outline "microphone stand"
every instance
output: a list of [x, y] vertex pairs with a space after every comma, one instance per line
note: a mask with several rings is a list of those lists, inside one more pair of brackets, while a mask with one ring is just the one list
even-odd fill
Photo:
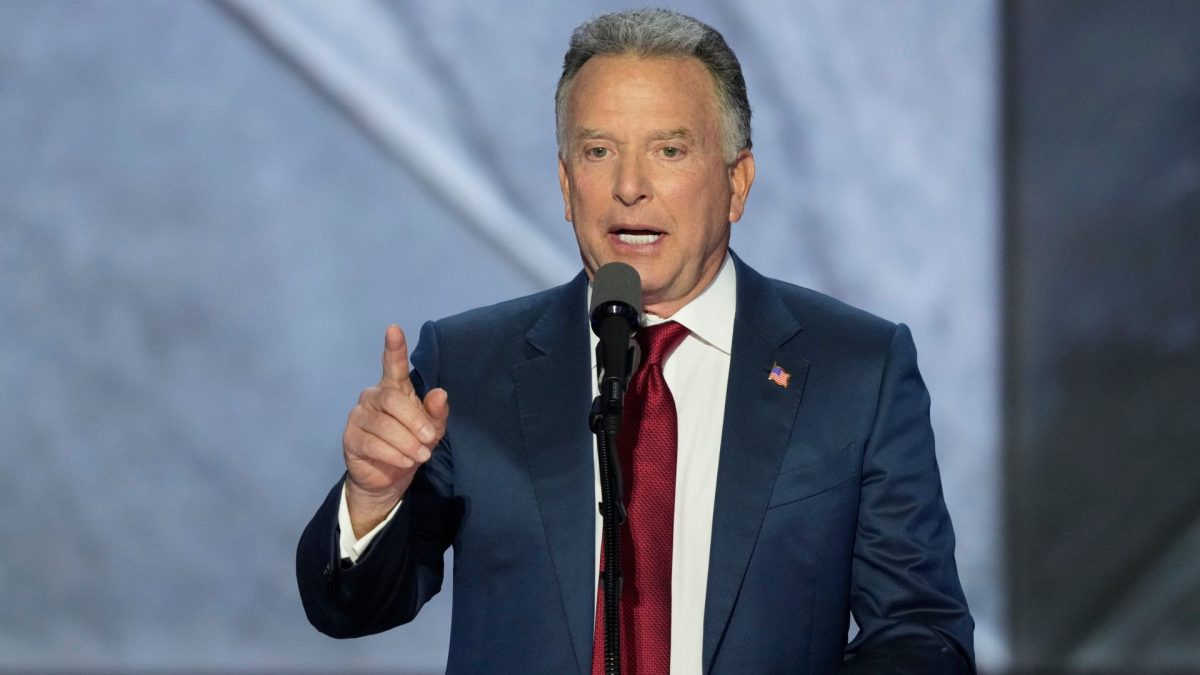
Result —
[[[605, 674], [620, 675], [620, 599], [623, 583], [621, 567], [621, 531], [627, 516], [623, 495], [623, 483], [617, 444], [621, 423], [624, 398], [628, 377], [608, 376], [602, 373], [598, 396], [594, 399], [589, 421], [589, 425], [597, 440], [601, 501], [599, 507], [603, 520], [602, 532], [604, 556], [601, 577], [603, 591], [605, 643]], [[637, 342], [630, 339], [630, 345], [626, 354], [627, 366], [625, 373], [632, 373], [636, 368], [640, 353]]]

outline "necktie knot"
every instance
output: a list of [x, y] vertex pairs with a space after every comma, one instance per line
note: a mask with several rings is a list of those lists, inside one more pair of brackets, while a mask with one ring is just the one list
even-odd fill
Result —
[[656, 325], [643, 327], [638, 332], [636, 336], [643, 350], [643, 363], [661, 365], [666, 358], [679, 346], [689, 333], [686, 327], [674, 321], [669, 321]]

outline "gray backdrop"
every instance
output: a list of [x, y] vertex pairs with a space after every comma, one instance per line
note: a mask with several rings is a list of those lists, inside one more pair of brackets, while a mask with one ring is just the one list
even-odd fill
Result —
[[[339, 643], [315, 633], [303, 618], [292, 575], [294, 541], [339, 473], [341, 425], [359, 390], [376, 381], [383, 328], [393, 321], [414, 332], [422, 321], [566, 281], [579, 266], [555, 179], [552, 92], [570, 29], [618, 3], [383, 1], [110, 2], [7, 0], [0, 7], [0, 492], [0, 668], [218, 669], [442, 668], [448, 641], [448, 597], [435, 598], [414, 624], [378, 637]], [[998, 247], [996, 6], [989, 0], [883, 3], [768, 0], [754, 3], [669, 2], [721, 29], [742, 60], [750, 89], [759, 175], [733, 247], [760, 271], [821, 290], [913, 327], [930, 390], [947, 498], [958, 531], [960, 571], [976, 619], [979, 662], [994, 669], [1007, 661], [998, 530]]]
[[1005, 368], [1005, 521], [1012, 664], [1021, 669], [1059, 665], [1075, 672], [1148, 673], [1200, 673], [1200, 379], [1200, 71], [1200, 3], [1190, 0], [1054, 2], [1024, 0], [1005, 4]]

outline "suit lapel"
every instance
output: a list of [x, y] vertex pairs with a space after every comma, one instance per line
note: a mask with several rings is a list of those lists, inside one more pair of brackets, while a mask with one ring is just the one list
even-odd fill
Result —
[[514, 366], [515, 389], [531, 476], [571, 640], [580, 673], [590, 672], [594, 606], [593, 572], [595, 551], [594, 533], [595, 505], [591, 434], [586, 424], [591, 398], [586, 311], [586, 278], [582, 273], [552, 300], [543, 316], [526, 335], [528, 359]]
[[[766, 280], [734, 257], [737, 273], [737, 306], [715, 497], [704, 625], [703, 670], [709, 672], [732, 611], [762, 523], [801, 400], [808, 364], [791, 341], [801, 327]], [[786, 388], [767, 378], [775, 364], [791, 375]]]

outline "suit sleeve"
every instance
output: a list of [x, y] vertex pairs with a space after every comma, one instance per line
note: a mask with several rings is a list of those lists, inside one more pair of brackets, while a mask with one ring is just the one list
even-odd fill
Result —
[[960, 584], [954, 557], [955, 539], [943, 496], [929, 415], [929, 396], [917, 367], [916, 352], [909, 330], [902, 324], [895, 328], [883, 373], [874, 423], [863, 457], [861, 502], [852, 566], [850, 603], [860, 631], [847, 648], [844, 673], [939, 673], [974, 673], [972, 636], [973, 625]]
[[[440, 590], [444, 573], [443, 554], [453, 541], [461, 513], [453, 497], [451, 444], [449, 429], [430, 460], [420, 468], [394, 517], [377, 535], [355, 565], [340, 559], [338, 518], [342, 481], [335, 485], [302, 534], [297, 551], [297, 578], [301, 598], [308, 620], [321, 632], [340, 639], [377, 633], [412, 620], [424, 603]], [[417, 347], [411, 355], [413, 383], [420, 395], [438, 384], [438, 337], [435, 323], [424, 324]]]

